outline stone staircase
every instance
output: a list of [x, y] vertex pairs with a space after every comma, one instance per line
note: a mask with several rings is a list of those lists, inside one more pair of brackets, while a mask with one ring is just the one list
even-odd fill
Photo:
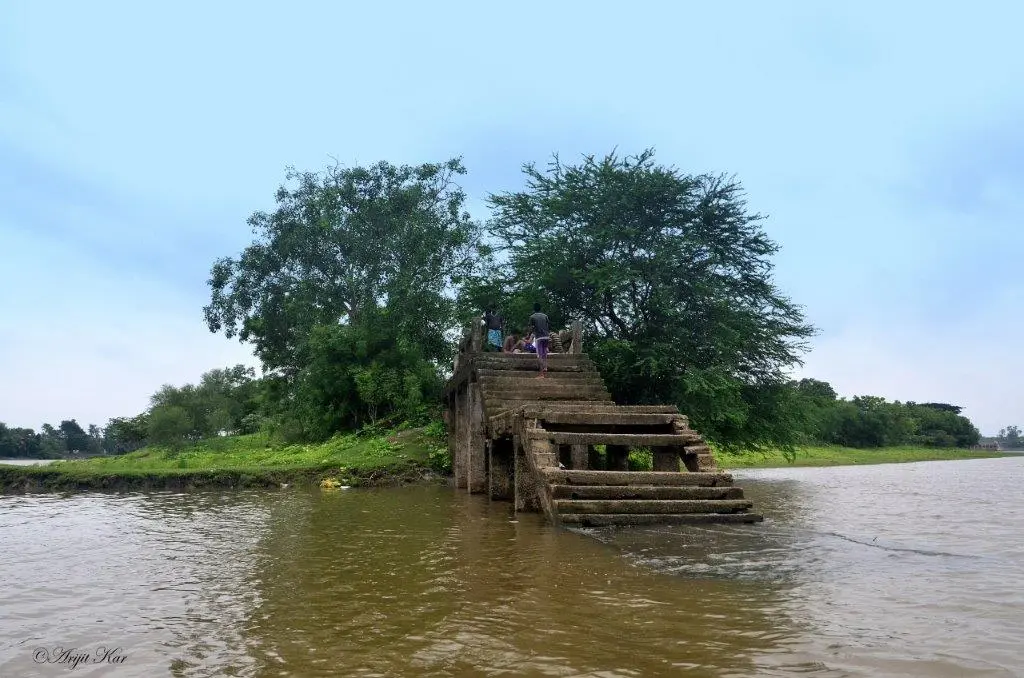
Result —
[[[547, 377], [538, 379], [539, 361], [533, 354], [477, 353], [464, 358], [452, 381], [460, 378], [476, 387], [473, 403], [478, 402], [487, 450], [487, 473], [492, 496], [506, 496], [505, 486], [513, 484], [517, 509], [542, 509], [553, 522], [578, 526], [595, 526], [664, 523], [748, 523], [762, 520], [729, 474], [718, 471], [711, 450], [675, 406], [616, 406], [593, 362], [584, 354], [550, 354]], [[651, 450], [654, 471], [629, 471], [629, 453], [640, 449]]]

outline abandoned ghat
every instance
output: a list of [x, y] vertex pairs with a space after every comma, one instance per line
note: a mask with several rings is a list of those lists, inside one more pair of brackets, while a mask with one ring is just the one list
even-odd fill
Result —
[[[685, 675], [704, 676], [1017, 676], [1024, 665], [1024, 598], [1019, 583], [1024, 577], [1024, 514], [1019, 484], [1024, 458], [877, 466], [745, 471], [735, 475], [765, 521], [757, 524], [658, 525], [564, 529], [550, 525], [543, 513], [513, 513], [511, 503], [438, 486], [328, 492], [301, 487], [275, 491], [0, 496], [1, 562], [0, 675], [207, 676], [461, 676], [482, 675], [633, 676]], [[60, 647], [90, 658], [72, 670], [60, 660]], [[120, 652], [95, 663], [112, 646]]]

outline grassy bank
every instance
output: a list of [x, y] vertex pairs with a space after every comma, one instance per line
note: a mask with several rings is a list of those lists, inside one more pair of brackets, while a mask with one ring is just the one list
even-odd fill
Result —
[[791, 462], [785, 458], [781, 451], [774, 451], [766, 453], [753, 452], [744, 454], [730, 454], [718, 451], [715, 456], [720, 466], [727, 469], [734, 468], [764, 468], [798, 466], [809, 467], [820, 466], [857, 465], [943, 460], [959, 460], [1009, 456], [999, 452], [917, 447], [897, 447], [866, 449], [829, 446], [797, 448], [795, 460]]
[[336, 437], [324, 443], [281, 445], [265, 434], [258, 434], [211, 439], [180, 448], [148, 447], [129, 454], [72, 461], [62, 461], [46, 466], [17, 467], [0, 465], [0, 493], [96, 490], [102, 491], [183, 490], [210, 487], [276, 487], [290, 483], [323, 483], [327, 486], [347, 485], [352, 486], [398, 484], [439, 478], [438, 469], [443, 470], [437, 456], [444, 443], [436, 433], [421, 428], [374, 436], [352, 434]]

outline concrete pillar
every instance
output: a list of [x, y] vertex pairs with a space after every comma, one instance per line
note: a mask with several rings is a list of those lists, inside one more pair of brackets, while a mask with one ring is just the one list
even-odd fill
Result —
[[698, 460], [698, 455], [687, 451], [683, 456], [683, 463], [687, 471], [692, 472], [698, 472], [702, 470], [699, 465]]
[[606, 445], [607, 470], [612, 471], [628, 471], [628, 459], [629, 447], [618, 445]]
[[557, 446], [557, 461], [566, 468], [571, 468], [571, 446], [569, 445], [562, 444]]
[[484, 428], [484, 415], [481, 388], [476, 382], [468, 384], [468, 412], [467, 421], [468, 425], [467, 448], [467, 487], [471, 493], [482, 493], [487, 491], [487, 472], [486, 439]]
[[453, 452], [453, 472], [457, 488], [466, 488], [466, 457], [465, 452], [467, 444], [468, 430], [467, 422], [468, 416], [465, 397], [467, 390], [463, 386], [455, 394], [456, 415], [455, 419], [457, 423], [455, 434], [455, 448]]
[[674, 447], [656, 447], [652, 448], [653, 456], [653, 471], [664, 471], [677, 472], [680, 470], [679, 463], [679, 450]]
[[582, 353], [582, 326], [581, 322], [577, 320], [572, 322], [571, 327], [572, 336], [570, 352], [576, 354]]
[[513, 445], [514, 449], [514, 486], [515, 490], [514, 503], [516, 511], [538, 511], [540, 507], [534, 478], [526, 461], [525, 456], [528, 452], [523, 448], [522, 443], [518, 436], [515, 436]]
[[489, 459], [488, 466], [488, 493], [490, 498], [496, 500], [515, 500], [515, 494], [514, 482], [515, 478], [514, 452], [511, 438], [500, 438], [492, 441], [488, 448]]
[[585, 470], [589, 468], [588, 461], [588, 445], [572, 445], [570, 452], [570, 461], [569, 468], [576, 470]]

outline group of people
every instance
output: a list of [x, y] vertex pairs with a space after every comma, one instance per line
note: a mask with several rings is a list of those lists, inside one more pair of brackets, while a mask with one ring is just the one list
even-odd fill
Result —
[[486, 309], [483, 318], [487, 331], [487, 350], [498, 351], [506, 353], [536, 353], [540, 362], [540, 371], [539, 378], [545, 378], [547, 370], [547, 356], [550, 351], [562, 352], [562, 338], [556, 333], [551, 332], [550, 321], [547, 315], [543, 313], [541, 305], [537, 303], [526, 327], [522, 333], [512, 332], [504, 337], [504, 317], [493, 308]]

